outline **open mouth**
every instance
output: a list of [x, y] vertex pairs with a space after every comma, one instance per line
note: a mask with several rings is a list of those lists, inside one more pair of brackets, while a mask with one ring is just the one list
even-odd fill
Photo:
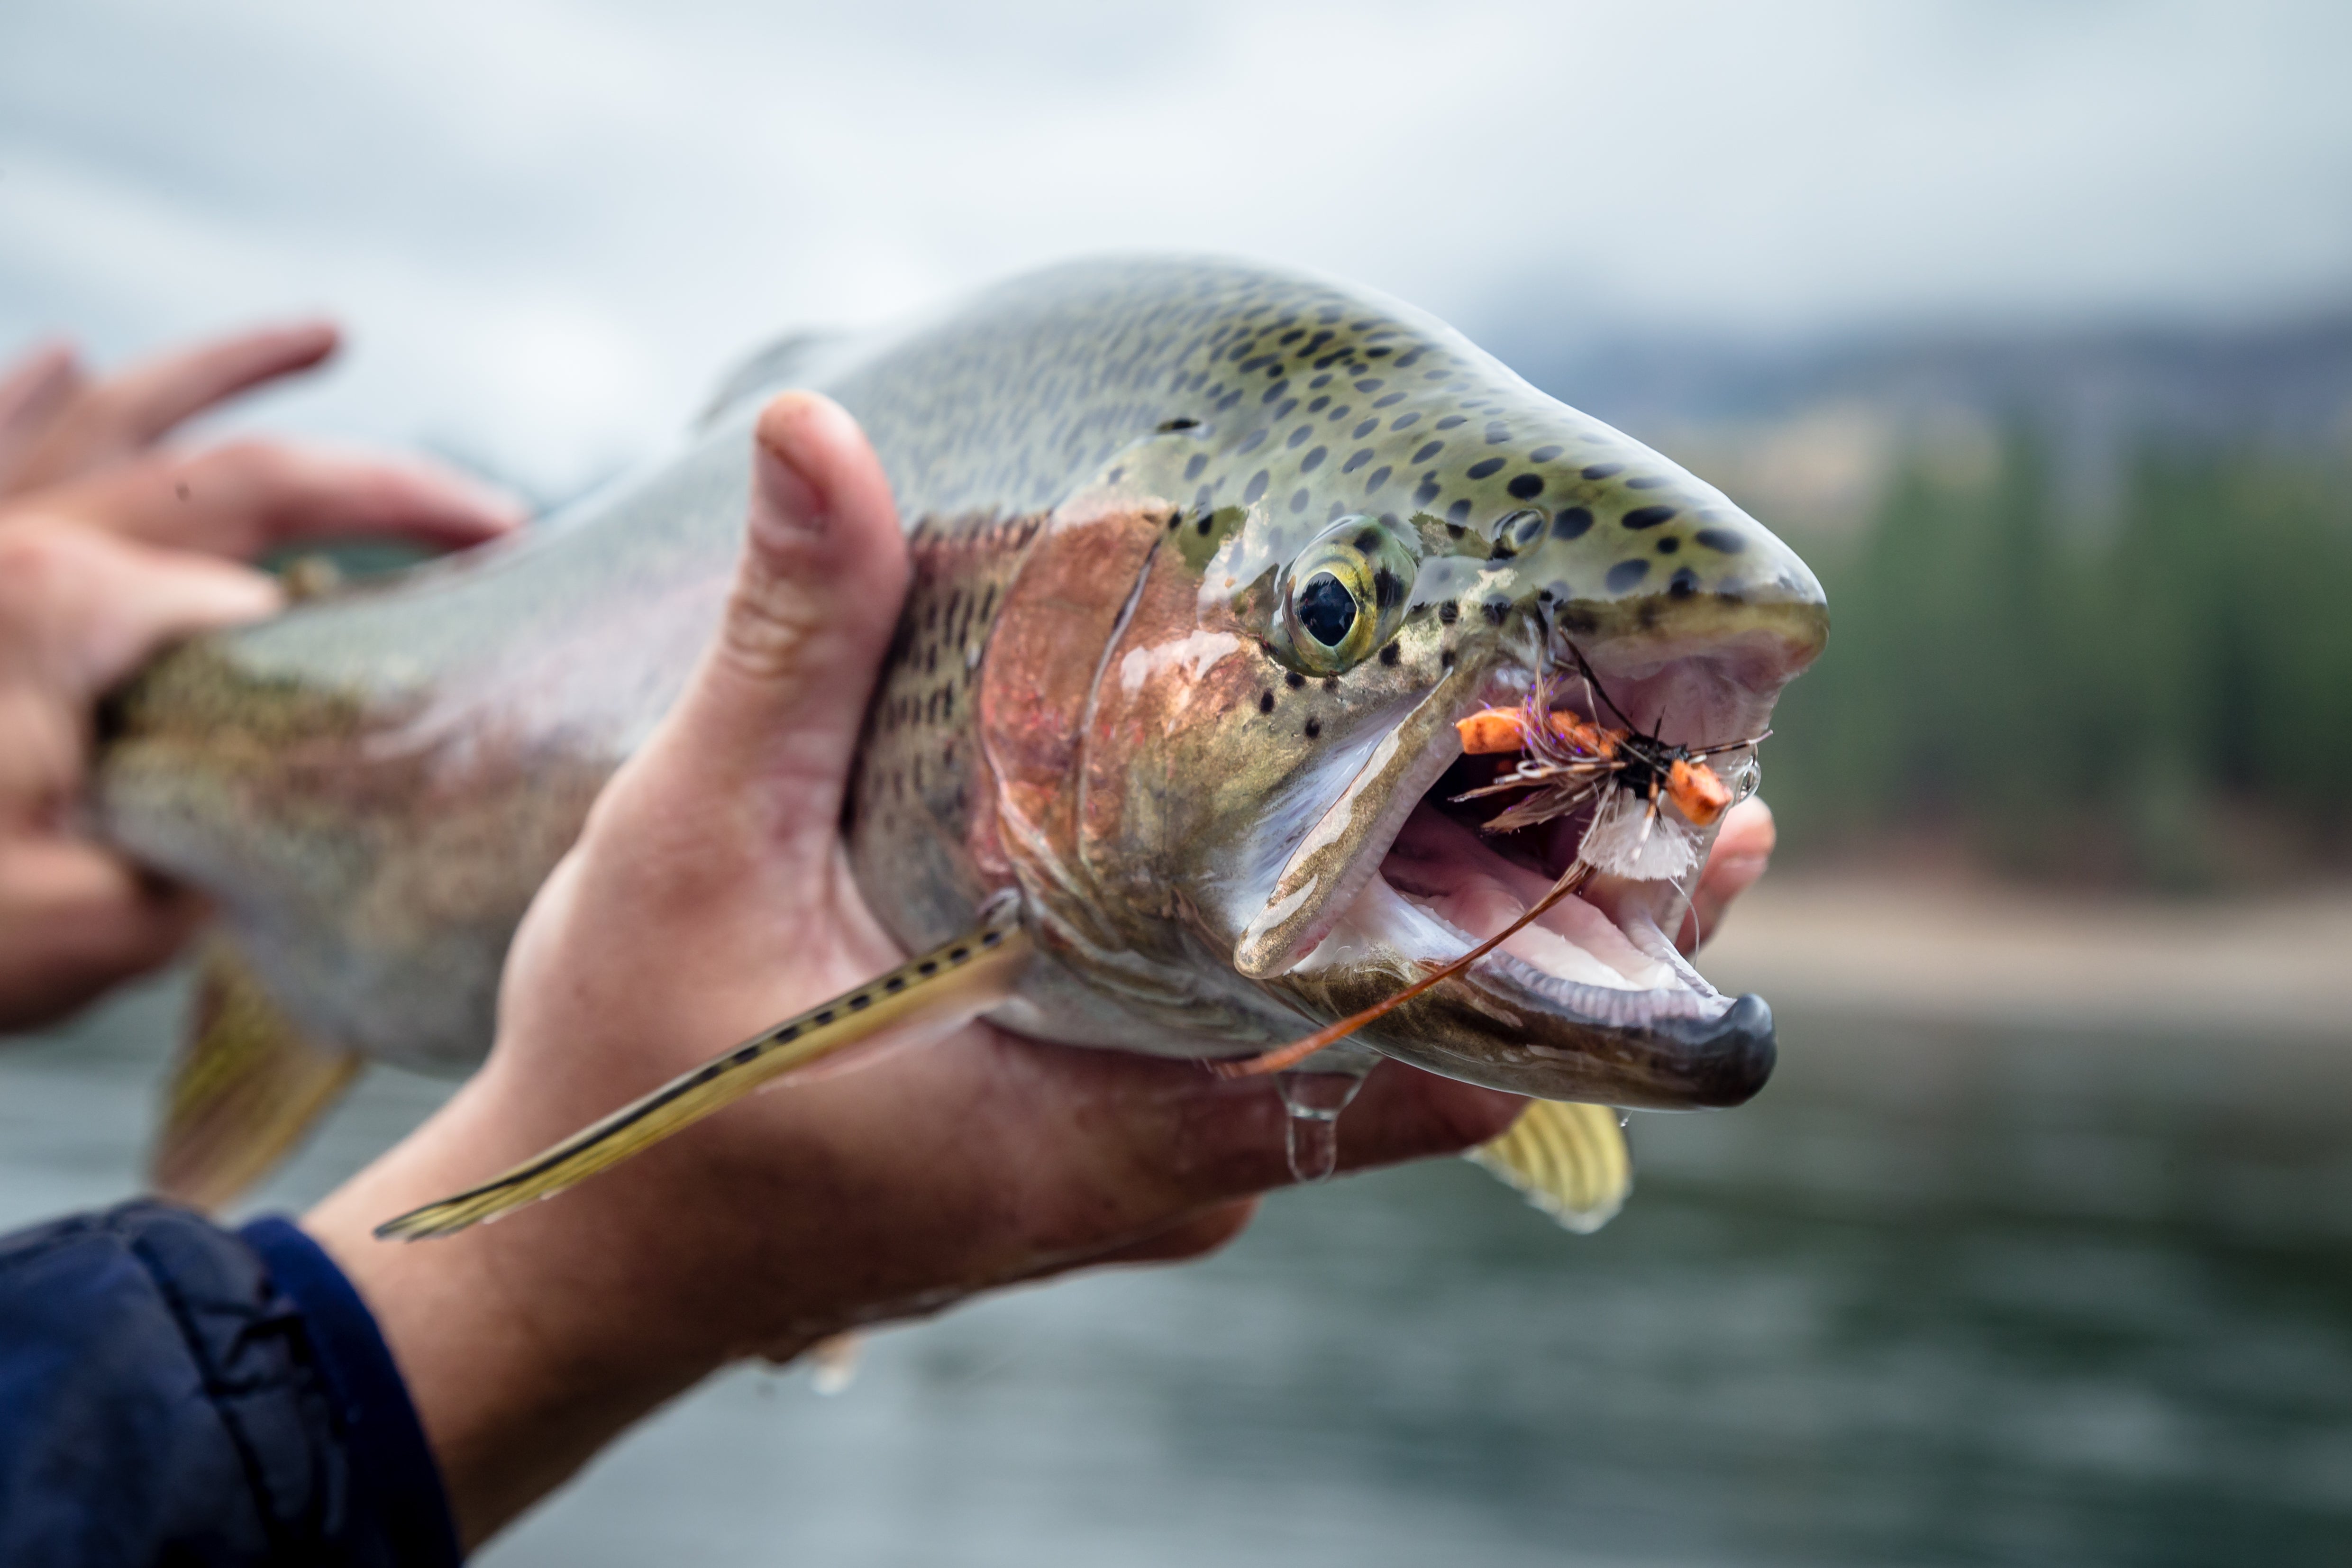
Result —
[[[1587, 868], [1574, 889], [1430, 994], [1457, 987], [1455, 1002], [1487, 1016], [1486, 1035], [1510, 1037], [1507, 1050], [1484, 1052], [1488, 1071], [1460, 1071], [1475, 1047], [1407, 1053], [1448, 1058], [1444, 1068], [1504, 1087], [1548, 1092], [1547, 1058], [1574, 1056], [1601, 1078], [1622, 1077], [1617, 1094], [1575, 1093], [1622, 1104], [1681, 1106], [1738, 1103], [1759, 1089], [1772, 1059], [1770, 1015], [1759, 997], [1724, 997], [1678, 952], [1674, 941], [1713, 836], [1662, 803], [1652, 833], [1684, 836], [1688, 870], [1679, 880], [1633, 879]], [[1520, 701], [1529, 684], [1523, 673], [1494, 677], [1457, 712], [1432, 715], [1412, 766], [1391, 777], [1396, 791], [1354, 845], [1353, 888], [1296, 967], [1302, 980], [1368, 964], [1427, 974], [1511, 928], [1583, 857], [1597, 816], [1630, 820], [1650, 808], [1612, 776], [1570, 810], [1510, 832], [1486, 830], [1515, 794], [1459, 798], [1509, 773], [1516, 754], [1465, 755], [1450, 724], [1481, 707]], [[1717, 658], [1688, 655], [1613, 675], [1609, 690], [1636, 731], [1694, 746], [1758, 732], [1780, 682]], [[1433, 1020], [1400, 1013], [1383, 1047], [1431, 1037]], [[1553, 702], [1590, 720], [1589, 703], [1554, 691]], [[1717, 759], [1727, 773], [1745, 767], [1745, 752]]]

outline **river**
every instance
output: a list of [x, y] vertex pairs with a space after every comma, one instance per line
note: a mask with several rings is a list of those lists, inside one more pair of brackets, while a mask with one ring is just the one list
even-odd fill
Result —
[[[1194, 1268], [1114, 1272], [1010, 1295], [875, 1339], [849, 1391], [823, 1398], [801, 1373], [740, 1370], [665, 1411], [480, 1557], [487, 1568], [648, 1563], [978, 1565], [1627, 1564], [2338, 1564], [2352, 1561], [2352, 1050], [2325, 1038], [1892, 1021], [1784, 1008], [1781, 1073], [1757, 1103], [1733, 1113], [1634, 1119], [1640, 1184], [1626, 1214], [1595, 1238], [1562, 1235], [1466, 1164], [1444, 1162], [1278, 1195], [1239, 1245]], [[177, 992], [152, 985], [59, 1035], [0, 1052], [0, 1223], [12, 1225], [129, 1193]], [[436, 1103], [443, 1085], [379, 1070], [263, 1198], [283, 1207], [322, 1191]]]

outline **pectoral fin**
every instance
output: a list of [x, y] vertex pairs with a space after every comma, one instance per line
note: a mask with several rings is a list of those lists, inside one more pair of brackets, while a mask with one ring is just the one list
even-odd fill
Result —
[[898, 1027], [919, 1023], [944, 1033], [1003, 999], [1031, 952], [1030, 941], [1008, 915], [745, 1042], [481, 1186], [395, 1217], [376, 1228], [378, 1237], [413, 1239], [446, 1235], [501, 1215], [528, 1202], [555, 1194], [731, 1103], [774, 1078]]
[[1620, 1210], [1631, 1190], [1633, 1173], [1629, 1150], [1615, 1110], [1592, 1104], [1533, 1100], [1508, 1131], [1469, 1152], [1466, 1156], [1525, 1194], [1529, 1202], [1572, 1232], [1588, 1234], [1606, 1224]]
[[316, 1045], [271, 1001], [227, 940], [215, 937], [203, 955], [189, 1034], [173, 1069], [162, 1128], [151, 1155], [150, 1185], [163, 1197], [208, 1212], [228, 1202], [265, 1173], [299, 1143], [321, 1114], [337, 1100], [363, 1063], [359, 1052]]

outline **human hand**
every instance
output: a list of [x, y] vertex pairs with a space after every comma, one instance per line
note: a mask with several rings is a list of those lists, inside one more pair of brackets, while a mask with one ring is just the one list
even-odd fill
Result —
[[173, 426], [226, 395], [315, 362], [333, 346], [331, 329], [305, 328], [231, 338], [92, 382], [62, 350], [42, 350], [0, 377], [0, 1034], [33, 1027], [68, 1014], [113, 984], [167, 961], [203, 913], [194, 895], [156, 880], [77, 830], [74, 815], [89, 758], [92, 709], [100, 695], [172, 638], [269, 614], [281, 604], [275, 580], [239, 563], [281, 542], [331, 536], [394, 536], [444, 548], [479, 542], [517, 521], [515, 508], [452, 476], [415, 464], [248, 439], [185, 453], [155, 446]]
[[[371, 1302], [436, 1448], [466, 1540], [477, 1543], [557, 1484], [625, 1426], [727, 1361], [754, 1354], [782, 1360], [845, 1327], [933, 1311], [978, 1290], [1091, 1264], [1186, 1258], [1214, 1247], [1245, 1225], [1257, 1194], [1288, 1182], [1283, 1111], [1270, 1085], [1218, 1079], [1188, 1063], [1045, 1045], [974, 1024], [929, 1047], [869, 1054], [856, 1068], [799, 1077], [640, 1155], [626, 1171], [483, 1227], [415, 1247], [373, 1241], [375, 1223], [515, 1163], [740, 1039], [871, 977], [901, 959], [852, 882], [836, 829], [852, 751], [908, 574], [905, 549], [879, 463], [845, 414], [822, 398], [793, 393], [761, 414], [747, 548], [720, 631], [673, 713], [602, 795], [577, 846], [543, 889], [519, 933], [504, 981], [499, 1038], [488, 1065], [425, 1127], [312, 1211], [305, 1222]], [[1339, 1165], [1353, 1168], [1465, 1150], [1508, 1126], [1519, 1100], [1389, 1064], [1376, 1070], [1340, 1125]]]
[[1778, 837], [1772, 813], [1760, 797], [1750, 796], [1726, 814], [1675, 940], [1684, 953], [1692, 953], [1715, 934], [1729, 905], [1759, 880], [1767, 868]]

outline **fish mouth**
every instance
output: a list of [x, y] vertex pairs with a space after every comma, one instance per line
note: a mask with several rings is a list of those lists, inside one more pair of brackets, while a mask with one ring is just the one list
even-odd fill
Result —
[[[1654, 1109], [1717, 1107], [1742, 1103], [1764, 1085], [1776, 1059], [1771, 1012], [1759, 996], [1725, 997], [1680, 952], [1674, 942], [1713, 836], [1664, 805], [1657, 831], [1685, 836], [1692, 868], [1678, 879], [1639, 880], [1590, 870], [1570, 892], [1465, 969], [1366, 1027], [1358, 1037], [1385, 1052], [1444, 1074], [1521, 1093]], [[1281, 984], [1330, 1016], [1344, 1016], [1504, 931], [1577, 863], [1589, 828], [1617, 783], [1567, 814], [1515, 831], [1495, 834], [1485, 827], [1515, 795], [1460, 799], [1513, 766], [1517, 756], [1465, 755], [1451, 721], [1484, 708], [1524, 701], [1533, 676], [1506, 669], [1446, 701], [1410, 771], [1393, 777], [1395, 794], [1358, 841], [1353, 890]], [[1796, 671], [1769, 647], [1651, 650], [1639, 659], [1596, 649], [1594, 669], [1631, 727], [1672, 743], [1712, 745], [1759, 732], [1780, 688]], [[1619, 721], [1601, 698], [1573, 679], [1552, 685], [1550, 705], [1609, 725]], [[1750, 755], [1742, 750], [1715, 759], [1727, 776], [1747, 770]]]

